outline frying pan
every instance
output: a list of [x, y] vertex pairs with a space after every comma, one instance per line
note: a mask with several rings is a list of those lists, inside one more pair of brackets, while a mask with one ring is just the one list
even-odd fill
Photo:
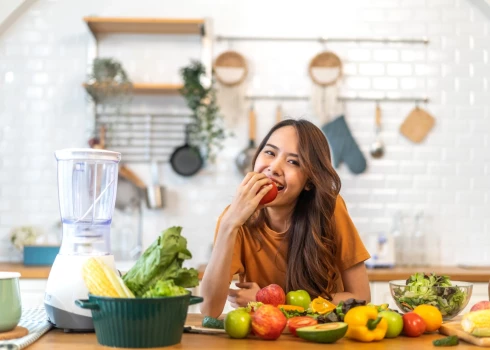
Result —
[[189, 144], [189, 130], [191, 126], [187, 125], [185, 135], [185, 144], [175, 149], [170, 158], [170, 163], [174, 171], [178, 174], [184, 176], [191, 176], [195, 174], [202, 168], [203, 164], [203, 160], [199, 151], [198, 148], [193, 146]]
[[235, 162], [240, 172], [244, 175], [253, 170], [252, 167], [252, 161], [256, 151], [255, 138], [255, 130], [256, 116], [254, 111], [253, 104], [249, 111], [249, 143], [248, 147], [241, 151], [236, 158]]

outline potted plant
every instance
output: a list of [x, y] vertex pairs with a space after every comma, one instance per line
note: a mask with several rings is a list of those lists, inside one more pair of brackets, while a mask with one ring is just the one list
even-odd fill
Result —
[[92, 70], [88, 77], [87, 83], [84, 85], [87, 92], [96, 104], [111, 104], [115, 102], [119, 104], [131, 95], [132, 84], [127, 75], [120, 62], [111, 58], [95, 58], [92, 65]]
[[180, 91], [192, 113], [193, 123], [193, 127], [189, 128], [189, 143], [194, 146], [198, 147], [204, 153], [203, 158], [212, 162], [215, 160], [217, 152], [222, 148], [222, 144], [227, 135], [226, 134], [223, 125], [223, 118], [219, 113], [219, 109], [216, 99], [216, 91], [214, 87], [214, 78], [207, 84], [202, 82], [206, 82], [205, 67], [200, 61], [193, 61], [187, 66], [182, 68], [180, 72], [183, 79], [184, 85]]

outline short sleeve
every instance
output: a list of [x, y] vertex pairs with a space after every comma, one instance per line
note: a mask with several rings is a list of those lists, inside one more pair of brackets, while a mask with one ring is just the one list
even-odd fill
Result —
[[[233, 279], [233, 276], [237, 274], [243, 275], [245, 271], [242, 261], [242, 256], [241, 251], [242, 253], [243, 237], [243, 230], [240, 228], [238, 231], [234, 247], [234, 250], [232, 258], [232, 262], [230, 268], [230, 283]], [[214, 242], [215, 242], [218, 235], [221, 220], [224, 215], [229, 207], [227, 207], [219, 217], [217, 222], [215, 231]], [[214, 244], [213, 247], [214, 250]]]
[[370, 258], [370, 255], [366, 249], [362, 241], [354, 224], [349, 215], [343, 198], [339, 195], [337, 198], [334, 214], [337, 236], [337, 261], [340, 272], [342, 272], [353, 266]]

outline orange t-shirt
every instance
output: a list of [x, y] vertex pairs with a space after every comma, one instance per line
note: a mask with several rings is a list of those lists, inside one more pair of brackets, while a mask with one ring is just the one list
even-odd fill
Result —
[[[264, 229], [259, 232], [262, 237], [261, 242], [254, 238], [249, 229], [243, 226], [238, 229], [230, 271], [230, 282], [237, 273], [241, 282], [255, 282], [262, 288], [270, 284], [278, 284], [286, 291], [287, 247], [287, 240], [285, 240], [285, 232], [277, 232], [271, 229], [266, 225]], [[337, 254], [336, 263], [339, 273], [361, 262], [367, 260], [370, 256], [361, 240], [348, 212], [344, 201], [339, 194], [334, 212], [337, 236]], [[344, 291], [340, 275], [337, 284], [337, 292]], [[216, 228], [215, 239], [218, 232], [221, 219], [227, 208], [219, 218]]]

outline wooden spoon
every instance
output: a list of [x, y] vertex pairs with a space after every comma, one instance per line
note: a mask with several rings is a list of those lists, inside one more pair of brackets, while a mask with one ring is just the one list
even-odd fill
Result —
[[374, 142], [372, 144], [370, 149], [370, 153], [373, 158], [381, 158], [384, 154], [384, 145], [381, 139], [380, 132], [381, 134], [381, 110], [378, 104], [376, 107], [375, 117], [376, 133], [376, 138]]

